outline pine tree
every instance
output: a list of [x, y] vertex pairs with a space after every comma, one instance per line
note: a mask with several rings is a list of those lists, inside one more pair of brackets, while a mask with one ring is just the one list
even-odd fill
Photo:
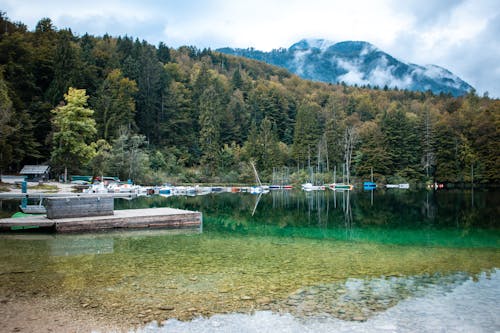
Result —
[[310, 166], [315, 164], [314, 157], [316, 154], [316, 148], [320, 136], [318, 118], [319, 107], [317, 104], [309, 103], [303, 103], [298, 110], [294, 133], [293, 152], [293, 156], [299, 166]]
[[200, 113], [199, 117], [200, 131], [200, 146], [202, 153], [201, 163], [209, 175], [210, 174], [215, 174], [217, 167], [217, 162], [221, 147], [220, 140], [220, 127], [219, 110], [221, 106], [214, 87], [210, 85], [200, 97]]
[[73, 36], [71, 31], [65, 30], [58, 31], [58, 37], [57, 46], [55, 51], [54, 64], [54, 78], [46, 93], [47, 94], [47, 98], [54, 106], [62, 99], [63, 95], [68, 89], [68, 88], [76, 83], [76, 75], [79, 69], [78, 66], [77, 52], [75, 46], [72, 41]]
[[115, 69], [109, 73], [107, 77], [103, 82], [98, 91], [94, 106], [98, 132], [98, 136], [104, 140], [111, 141], [119, 136], [119, 128], [124, 127], [131, 129], [136, 127], [134, 119], [135, 113], [135, 102], [133, 96], [138, 91], [136, 82], [123, 77], [121, 70]]
[[149, 142], [153, 144], [157, 144], [161, 140], [160, 135], [160, 125], [159, 118], [161, 114], [161, 95], [162, 91], [161, 80], [163, 69], [161, 64], [156, 57], [156, 53], [153, 47], [150, 46], [143, 42], [139, 59], [139, 71], [137, 81], [138, 92], [136, 100], [137, 104], [136, 122], [140, 130], [146, 137]]
[[8, 141], [10, 135], [15, 131], [15, 127], [11, 126], [11, 122], [13, 113], [13, 107], [12, 102], [9, 97], [7, 87], [3, 78], [3, 74], [0, 70], [0, 172], [7, 169], [12, 161], [12, 154], [13, 148], [11, 142]]

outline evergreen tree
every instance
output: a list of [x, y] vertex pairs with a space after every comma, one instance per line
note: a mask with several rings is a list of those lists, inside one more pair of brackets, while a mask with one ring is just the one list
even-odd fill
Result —
[[119, 127], [125, 127], [130, 129], [135, 128], [134, 116], [135, 114], [135, 102], [133, 96], [138, 91], [136, 82], [123, 77], [121, 70], [115, 69], [109, 73], [99, 89], [94, 105], [96, 122], [98, 131], [98, 136], [108, 141], [116, 139], [119, 134]]
[[12, 102], [9, 97], [7, 87], [3, 78], [3, 74], [0, 70], [0, 173], [8, 169], [8, 167], [12, 162], [13, 148], [12, 144], [9, 140], [10, 135], [15, 131], [15, 127], [11, 125], [13, 111], [12, 106], [13, 108]]
[[54, 106], [62, 99], [63, 95], [68, 89], [71, 86], [75, 84], [77, 74], [79, 70], [76, 47], [72, 41], [73, 37], [71, 31], [65, 30], [59, 30], [54, 59], [54, 78], [46, 93], [47, 94], [47, 98]]
[[228, 144], [234, 142], [241, 145], [244, 141], [248, 132], [249, 120], [249, 116], [242, 92], [239, 90], [235, 90], [232, 94], [226, 108], [225, 107], [221, 123], [221, 141]]
[[210, 85], [200, 97], [200, 114], [199, 118], [200, 130], [200, 146], [202, 153], [201, 163], [207, 172], [207, 174], [215, 174], [218, 162], [218, 159], [221, 146], [220, 141], [220, 126], [219, 111], [221, 106], [214, 87]]
[[450, 120], [448, 116], [444, 116], [440, 121], [436, 123], [435, 134], [436, 146], [440, 148], [436, 152], [436, 163], [435, 180], [439, 182], [457, 182], [461, 181], [461, 169], [460, 160], [458, 152], [461, 143], [460, 138], [453, 129], [449, 122]]
[[276, 131], [272, 124], [270, 119], [266, 117], [262, 122], [260, 128], [258, 140], [259, 154], [259, 159], [256, 161], [259, 169], [268, 172], [272, 171], [273, 167], [278, 167], [282, 166], [282, 159], [280, 155], [280, 150], [278, 145], [278, 141]]
[[159, 119], [161, 115], [162, 88], [161, 83], [161, 78], [163, 70], [162, 66], [156, 57], [156, 53], [154, 48], [144, 42], [142, 45], [139, 60], [139, 71], [137, 81], [138, 92], [136, 100], [137, 104], [136, 122], [140, 130], [146, 137], [149, 142], [156, 145], [161, 140], [160, 135], [160, 128], [161, 123]]
[[19, 111], [14, 114], [18, 127], [16, 131], [12, 133], [9, 139], [12, 146], [12, 159], [16, 170], [20, 170], [23, 164], [27, 163], [32, 164], [38, 164], [39, 160], [41, 157], [39, 150], [40, 145], [36, 140], [34, 136], [34, 127], [33, 120], [27, 111]]
[[244, 154], [247, 160], [256, 161], [259, 157], [259, 135], [257, 127], [254, 121], [252, 121], [249, 131], [248, 136], [243, 148]]
[[301, 105], [298, 110], [294, 133], [293, 152], [293, 156], [298, 165], [302, 167], [314, 165], [315, 163], [316, 148], [319, 140], [320, 135], [318, 119], [318, 115], [320, 107], [316, 104], [306, 102]]
[[113, 141], [113, 147], [110, 160], [110, 171], [113, 175], [117, 175], [121, 179], [130, 179], [137, 183], [142, 183], [146, 178], [150, 164], [149, 157], [144, 148], [147, 144], [145, 136], [133, 133], [126, 128], [122, 128], [117, 139]]
[[420, 173], [420, 167], [419, 167], [421, 152], [419, 138], [417, 131], [417, 124], [416, 119], [409, 119], [406, 114], [398, 105], [386, 112], [382, 121], [382, 130], [384, 134], [389, 155], [393, 169], [391, 173], [400, 175], [404, 178], [416, 179]]
[[199, 119], [195, 119], [192, 110], [192, 104], [190, 92], [184, 84], [174, 81], [164, 88], [162, 102], [162, 110], [160, 120], [160, 131], [161, 135], [160, 146], [175, 146], [179, 149], [192, 154], [196, 151], [198, 145], [195, 138], [195, 124]]
[[385, 138], [380, 128], [376, 122], [371, 121], [363, 124], [359, 131], [361, 146], [356, 152], [354, 159], [355, 166], [354, 167], [356, 175], [361, 178], [367, 180], [370, 175], [372, 170], [376, 178], [381, 175], [390, 175], [393, 169], [391, 164], [392, 162], [387, 153], [388, 149]]

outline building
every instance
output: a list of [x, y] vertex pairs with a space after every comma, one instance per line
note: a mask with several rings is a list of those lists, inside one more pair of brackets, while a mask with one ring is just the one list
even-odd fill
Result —
[[48, 181], [49, 179], [49, 175], [50, 167], [47, 165], [25, 165], [21, 171], [20, 172], [21, 175], [26, 176], [26, 180], [29, 181]]

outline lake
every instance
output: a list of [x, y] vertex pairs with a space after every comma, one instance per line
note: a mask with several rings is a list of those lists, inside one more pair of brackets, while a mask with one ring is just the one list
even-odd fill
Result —
[[[0, 234], [0, 295], [45, 295], [64, 299], [67, 305], [87, 311], [98, 311], [146, 332], [226, 331], [251, 332], [281, 331], [292, 332], [414, 332], [455, 331], [494, 332], [500, 330], [500, 306], [497, 301], [500, 291], [500, 191], [410, 191], [394, 190], [368, 192], [323, 192], [279, 191], [261, 195], [221, 193], [195, 197], [144, 197], [132, 200], [116, 200], [115, 209], [158, 207], [164, 206], [203, 211], [203, 230], [164, 230], [73, 235], [35, 234]], [[3, 202], [3, 215], [9, 215], [17, 203]]]

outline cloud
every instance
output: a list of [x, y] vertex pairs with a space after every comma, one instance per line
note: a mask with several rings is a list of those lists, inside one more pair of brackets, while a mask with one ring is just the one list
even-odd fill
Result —
[[355, 62], [351, 62], [338, 58], [333, 58], [332, 61], [336, 61], [337, 65], [347, 71], [347, 73], [338, 77], [339, 82], [344, 82], [351, 85], [357, 84], [358, 85], [366, 85], [370, 83], [370, 81], [365, 79], [363, 74], [359, 68], [359, 64]]
[[397, 38], [391, 43], [382, 45], [383, 50], [404, 61], [423, 65], [430, 64], [435, 64], [448, 69], [475, 87], [480, 94], [489, 89], [490, 96], [500, 97], [499, 75], [498, 60], [500, 56], [500, 42], [498, 38], [500, 31], [498, 20], [500, 9], [496, 0], [472, 0], [452, 1], [447, 8], [447, 1], [428, 2], [420, 4], [421, 9], [416, 8], [420, 5], [412, 0], [399, 5], [395, 4], [393, 9], [406, 17], [410, 24], [408, 28], [399, 30]]
[[446, 24], [454, 10], [464, 4], [467, 0], [445, 0], [433, 1], [411, 0], [399, 1], [401, 0], [390, 0], [389, 4], [393, 11], [399, 15], [404, 15], [411, 19], [414, 23], [413, 24], [422, 28], [426, 27], [427, 28], [437, 25]]

